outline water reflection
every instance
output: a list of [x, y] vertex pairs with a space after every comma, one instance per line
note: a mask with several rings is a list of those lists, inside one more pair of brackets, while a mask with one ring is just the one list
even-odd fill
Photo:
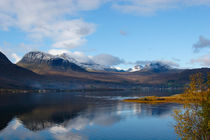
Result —
[[150, 105], [134, 103], [125, 103], [118, 100], [109, 100], [106, 98], [98, 98], [93, 93], [90, 98], [89, 94], [81, 93], [54, 93], [52, 94], [23, 94], [9, 95], [7, 94], [1, 95], [0, 102], [0, 118], [1, 122], [0, 139], [63, 139], [129, 139], [169, 139], [176, 139], [173, 128], [170, 124], [170, 115], [174, 108], [178, 108], [179, 106], [175, 104], [170, 104]]

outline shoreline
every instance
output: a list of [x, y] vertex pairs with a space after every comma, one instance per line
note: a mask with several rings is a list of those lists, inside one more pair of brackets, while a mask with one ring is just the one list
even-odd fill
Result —
[[134, 99], [126, 99], [122, 101], [126, 102], [130, 102], [143, 103], [151, 104], [166, 103], [178, 103], [182, 104], [187, 101], [184, 97], [183, 95], [185, 94], [174, 94], [176, 95], [168, 96], [159, 97], [155, 96], [147, 96]]
[[97, 89], [0, 89], [0, 94], [9, 93], [43, 93], [58, 92], [90, 92], [105, 91], [123, 91], [126, 89], [111, 89], [99, 88]]

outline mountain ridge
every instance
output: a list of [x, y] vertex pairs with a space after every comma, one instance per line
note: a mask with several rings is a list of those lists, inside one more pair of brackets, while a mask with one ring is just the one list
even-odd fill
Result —
[[[34, 60], [26, 63], [32, 63], [30, 69], [25, 68], [21, 67], [21, 65], [17, 66], [17, 65], [10, 62], [6, 56], [2, 53], [0, 53], [0, 89], [36, 89], [93, 89], [134, 89], [144, 87], [172, 88], [172, 87], [176, 88], [179, 87], [183, 88], [185, 84], [189, 82], [189, 76], [198, 72], [202, 73], [206, 78], [208, 71], [210, 74], [210, 68], [186, 69], [167, 69], [163, 68], [163, 71], [142, 71], [130, 72], [96, 71], [91, 72], [87, 71], [75, 71], [71, 69], [68, 72], [60, 68], [60, 64], [68, 64], [64, 60], [60, 61], [54, 65], [49, 61], [58, 59], [53, 56], [49, 55], [45, 56], [40, 55], [38, 58], [43, 58], [41, 63], [40, 60], [32, 59]], [[46, 66], [48, 64], [52, 65], [54, 68], [53, 70]], [[35, 63], [33, 61], [40, 63], [44, 67], [41, 67]], [[31, 68], [36, 73], [30, 71]], [[37, 72], [35, 71], [41, 69]]]
[[[33, 85], [35, 87], [38, 87], [39, 83], [36, 79], [39, 79], [40, 77], [39, 75], [29, 70], [18, 66], [14, 64], [1, 52], [0, 53], [0, 66], [1, 64], [0, 71], [0, 88], [5, 87], [9, 88], [14, 87], [18, 88], [21, 87], [29, 88]], [[37, 83], [37, 86], [36, 85]]]
[[50, 54], [38, 51], [34, 51], [36, 52], [30, 52], [25, 55], [24, 56], [17, 64], [18, 65], [31, 70], [38, 73], [46, 73], [49, 71], [69, 72], [76, 71], [81, 72], [85, 72], [87, 71], [74, 63], [71, 62], [66, 59], [61, 58], [63, 57], [58, 57]]

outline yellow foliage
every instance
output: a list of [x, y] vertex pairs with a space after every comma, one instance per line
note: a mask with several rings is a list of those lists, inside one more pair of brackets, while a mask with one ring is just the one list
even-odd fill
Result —
[[188, 87], [187, 87], [183, 96], [185, 99], [185, 107], [184, 111], [176, 110], [174, 112], [173, 116], [176, 121], [176, 123], [174, 127], [177, 134], [183, 139], [204, 140], [209, 140], [210, 138], [210, 129], [209, 125], [210, 113], [209, 103], [210, 89], [210, 74], [208, 74], [208, 80], [205, 82], [201, 74], [197, 72], [197, 74], [191, 76], [191, 81]]

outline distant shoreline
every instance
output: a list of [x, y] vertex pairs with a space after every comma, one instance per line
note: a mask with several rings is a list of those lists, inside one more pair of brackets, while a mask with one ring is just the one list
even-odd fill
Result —
[[176, 95], [168, 96], [161, 97], [153, 96], [149, 96], [133, 99], [126, 99], [122, 101], [126, 102], [130, 102], [145, 103], [150, 104], [165, 103], [181, 103], [181, 104], [185, 102], [186, 102], [186, 97], [185, 99], [183, 95], [185, 94], [174, 94]]
[[184, 89], [182, 88], [165, 88], [149, 87], [142, 87], [140, 88], [92, 88], [76, 89], [29, 89], [31, 88], [25, 89], [6, 89], [0, 88], [0, 94], [3, 93], [41, 93], [58, 92], [88, 92], [105, 91], [140, 91], [138, 92], [143, 91], [149, 91], [147, 90], [156, 91], [161, 91], [163, 90], [172, 91], [174, 90], [181, 91]]
[[104, 91], [123, 91], [126, 89], [111, 89], [100, 88], [96, 89], [72, 89], [66, 90], [68, 89], [64, 90], [66, 89], [0, 89], [0, 94], [3, 93], [42, 93], [57, 92], [89, 92]]

